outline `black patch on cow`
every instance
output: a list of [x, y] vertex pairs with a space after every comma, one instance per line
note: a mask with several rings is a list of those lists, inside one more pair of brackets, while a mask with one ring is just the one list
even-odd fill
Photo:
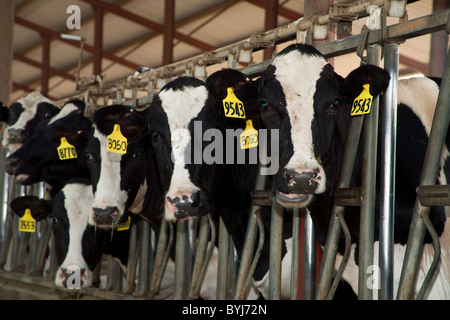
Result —
[[19, 118], [21, 113], [25, 110], [22, 105], [22, 104], [18, 102], [13, 102], [9, 107], [8, 125], [10, 126], [17, 122], [17, 121]]
[[289, 53], [293, 51], [299, 51], [303, 53], [304, 54], [311, 56], [315, 56], [324, 58], [324, 57], [315, 47], [308, 45], [297, 43], [299, 44], [293, 44], [287, 47], [277, 54], [277, 57], [280, 57]]

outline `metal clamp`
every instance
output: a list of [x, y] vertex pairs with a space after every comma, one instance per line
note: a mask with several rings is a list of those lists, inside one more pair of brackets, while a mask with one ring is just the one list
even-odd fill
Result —
[[359, 41], [357, 48], [356, 53], [360, 58], [363, 62], [367, 62], [367, 57], [363, 55], [364, 51], [365, 50], [367, 46], [367, 42], [368, 36], [370, 31], [366, 24], [362, 26]]

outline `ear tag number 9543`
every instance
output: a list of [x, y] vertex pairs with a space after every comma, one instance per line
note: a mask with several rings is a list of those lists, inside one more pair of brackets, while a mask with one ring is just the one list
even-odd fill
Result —
[[370, 113], [373, 100], [373, 96], [371, 95], [369, 90], [370, 88], [370, 84], [363, 84], [363, 89], [360, 95], [354, 100], [351, 111], [351, 116], [361, 115], [368, 114]]
[[125, 138], [122, 134], [120, 130], [120, 125], [115, 123], [113, 131], [107, 138], [108, 140], [107, 151], [112, 152], [124, 154], [126, 154], [127, 150], [127, 138]]
[[252, 124], [252, 120], [247, 120], [246, 122], [246, 126], [245, 130], [241, 133], [240, 138], [240, 145], [241, 149], [247, 149], [255, 147], [257, 147], [259, 142], [258, 137], [258, 130], [254, 129]]
[[239, 118], [246, 119], [244, 104], [238, 99], [234, 93], [234, 88], [228, 86], [227, 91], [227, 96], [223, 101], [223, 105], [226, 118], [227, 117], [235, 118]]
[[65, 160], [77, 158], [77, 155], [75, 147], [69, 143], [68, 142], [66, 138], [67, 137], [61, 137], [61, 142], [59, 147], [57, 147], [58, 154], [60, 160]]
[[36, 223], [35, 219], [31, 216], [31, 212], [30, 209], [26, 209], [24, 214], [20, 220], [19, 221], [19, 231], [24, 232], [35, 232]]

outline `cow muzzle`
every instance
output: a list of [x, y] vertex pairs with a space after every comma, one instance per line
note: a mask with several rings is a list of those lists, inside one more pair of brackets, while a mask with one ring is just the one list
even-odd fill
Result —
[[276, 197], [278, 202], [285, 207], [290, 208], [298, 208], [307, 206], [315, 193], [322, 193], [322, 187], [324, 178], [320, 169], [311, 170], [309, 169], [298, 169], [294, 170], [290, 169], [285, 169], [281, 178], [282, 180], [282, 187], [276, 193]]
[[83, 287], [91, 286], [89, 274], [89, 270], [85, 268], [81, 268], [77, 266], [74, 267], [62, 268], [58, 269], [57, 277], [59, 278], [55, 283], [60, 286], [70, 289], [80, 289]]
[[27, 134], [26, 130], [22, 129], [18, 129], [10, 128], [6, 130], [5, 131], [5, 137], [9, 144], [10, 143], [21, 143], [27, 138]]
[[187, 194], [177, 195], [172, 197], [168, 196], [166, 198], [166, 207], [168, 210], [171, 217], [170, 220], [175, 219], [186, 219], [192, 217], [196, 217], [204, 215], [208, 213], [212, 210], [211, 204], [207, 196], [203, 192], [199, 191], [193, 194]]
[[107, 206], [103, 208], [95, 207], [92, 208], [92, 217], [94, 222], [98, 227], [102, 227], [109, 228], [114, 227], [118, 220], [119, 220], [120, 216], [118, 208], [115, 206]]

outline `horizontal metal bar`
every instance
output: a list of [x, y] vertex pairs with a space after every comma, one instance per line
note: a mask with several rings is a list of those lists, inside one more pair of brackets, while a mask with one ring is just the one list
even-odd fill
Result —
[[340, 206], [344, 207], [349, 206], [361, 206], [361, 192], [359, 187], [353, 187], [351, 188], [339, 188], [335, 190], [335, 202], [336, 206]]
[[450, 185], [431, 185], [427, 186], [418, 186], [417, 191], [418, 198], [422, 206], [450, 206]]

